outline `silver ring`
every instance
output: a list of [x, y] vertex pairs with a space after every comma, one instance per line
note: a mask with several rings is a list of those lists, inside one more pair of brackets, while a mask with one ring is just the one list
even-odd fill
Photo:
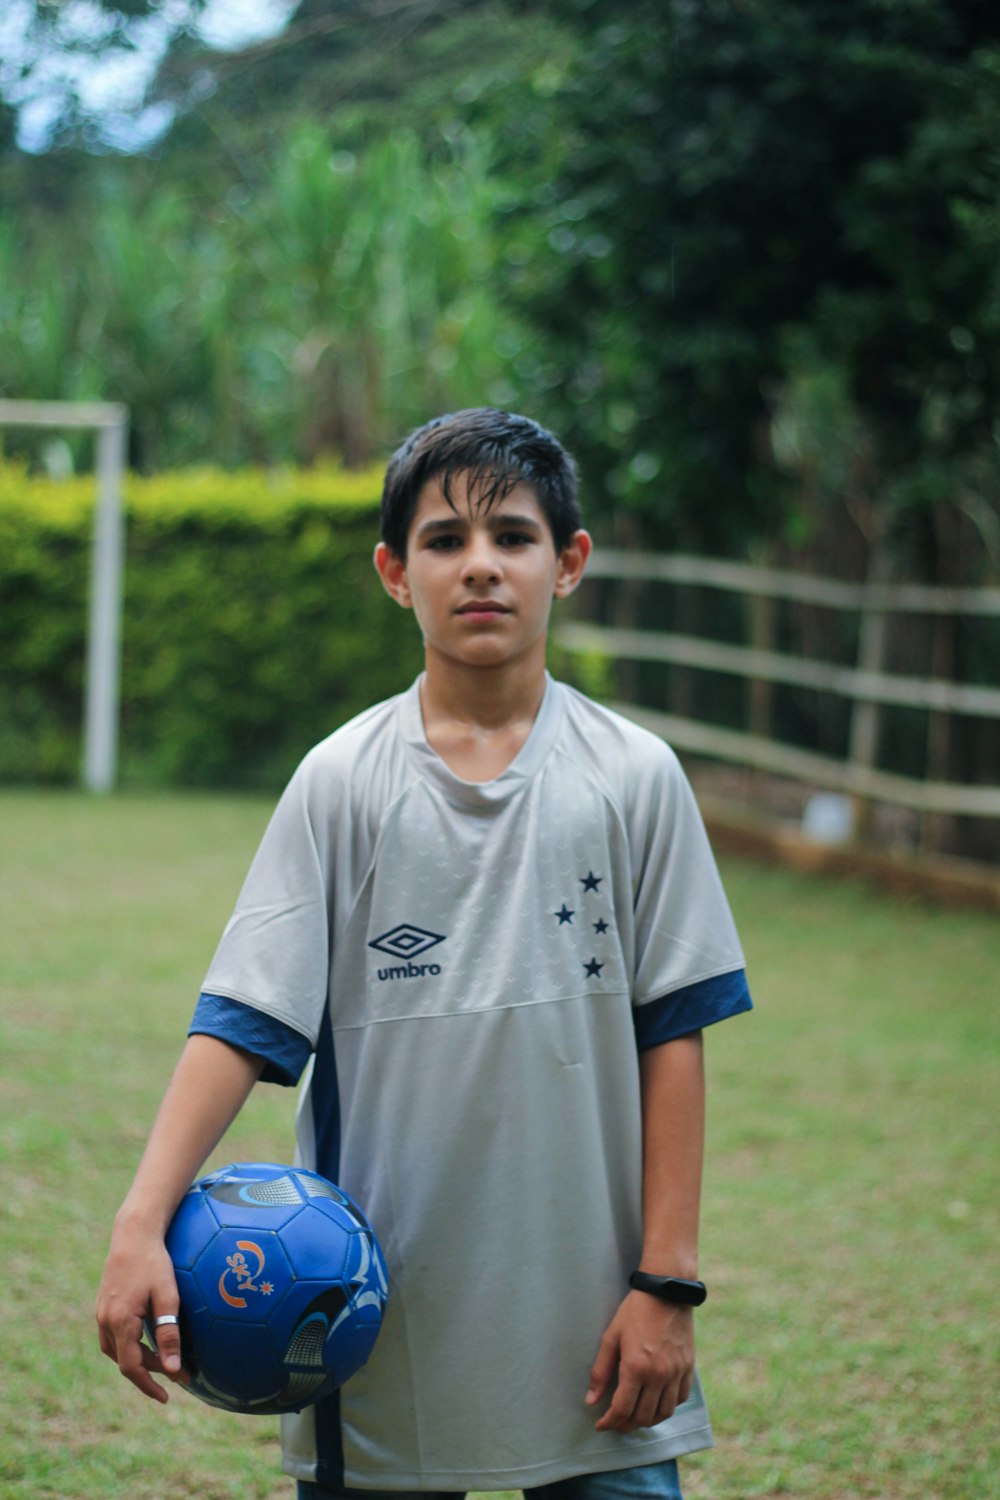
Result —
[[155, 1317], [154, 1326], [158, 1328], [165, 1326], [178, 1325], [179, 1321], [178, 1316], [173, 1314], [166, 1314]]

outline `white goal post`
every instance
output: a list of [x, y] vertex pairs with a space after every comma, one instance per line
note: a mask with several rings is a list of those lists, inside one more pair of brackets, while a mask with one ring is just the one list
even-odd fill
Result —
[[122, 491], [129, 415], [127, 406], [115, 403], [0, 400], [0, 425], [54, 429], [81, 428], [97, 431], [96, 471], [97, 486], [88, 617], [81, 779], [86, 789], [96, 793], [109, 793], [116, 783], [119, 722], [124, 526]]

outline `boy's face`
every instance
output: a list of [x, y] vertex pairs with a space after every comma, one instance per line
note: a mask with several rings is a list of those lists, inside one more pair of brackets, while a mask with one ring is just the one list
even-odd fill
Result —
[[476, 514], [475, 495], [470, 500], [466, 475], [458, 475], [451, 485], [453, 505], [446, 499], [439, 481], [431, 480], [421, 492], [409, 532], [405, 564], [381, 542], [376, 549], [375, 562], [386, 589], [402, 606], [414, 609], [424, 636], [428, 661], [494, 668], [543, 655], [552, 599], [570, 594], [579, 582], [592, 545], [586, 532], [578, 532], [569, 546], [557, 554], [547, 518], [531, 486], [521, 482], [485, 513]]

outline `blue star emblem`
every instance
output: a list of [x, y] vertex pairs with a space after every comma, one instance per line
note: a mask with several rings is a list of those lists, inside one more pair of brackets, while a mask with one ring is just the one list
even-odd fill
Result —
[[608, 928], [608, 924], [603, 918], [592, 924], [594, 929], [595, 933], [602, 934], [606, 932]]
[[588, 962], [584, 966], [587, 977], [598, 977], [604, 965], [604, 964], [597, 961], [595, 957]]
[[596, 877], [592, 871], [588, 871], [587, 876], [580, 878], [585, 892], [590, 891], [597, 891], [600, 883], [603, 877]]
[[553, 913], [554, 916], [558, 918], [559, 925], [563, 925], [567, 923], [571, 924], [574, 912], [568, 909], [564, 901], [561, 910]]

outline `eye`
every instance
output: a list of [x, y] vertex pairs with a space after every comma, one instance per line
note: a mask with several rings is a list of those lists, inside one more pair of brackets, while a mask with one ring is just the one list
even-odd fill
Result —
[[460, 539], [456, 534], [440, 533], [429, 538], [426, 544], [428, 550], [452, 550], [462, 544]]
[[500, 545], [508, 548], [529, 545], [535, 541], [534, 535], [524, 532], [512, 530], [503, 532], [498, 535], [498, 541]]

